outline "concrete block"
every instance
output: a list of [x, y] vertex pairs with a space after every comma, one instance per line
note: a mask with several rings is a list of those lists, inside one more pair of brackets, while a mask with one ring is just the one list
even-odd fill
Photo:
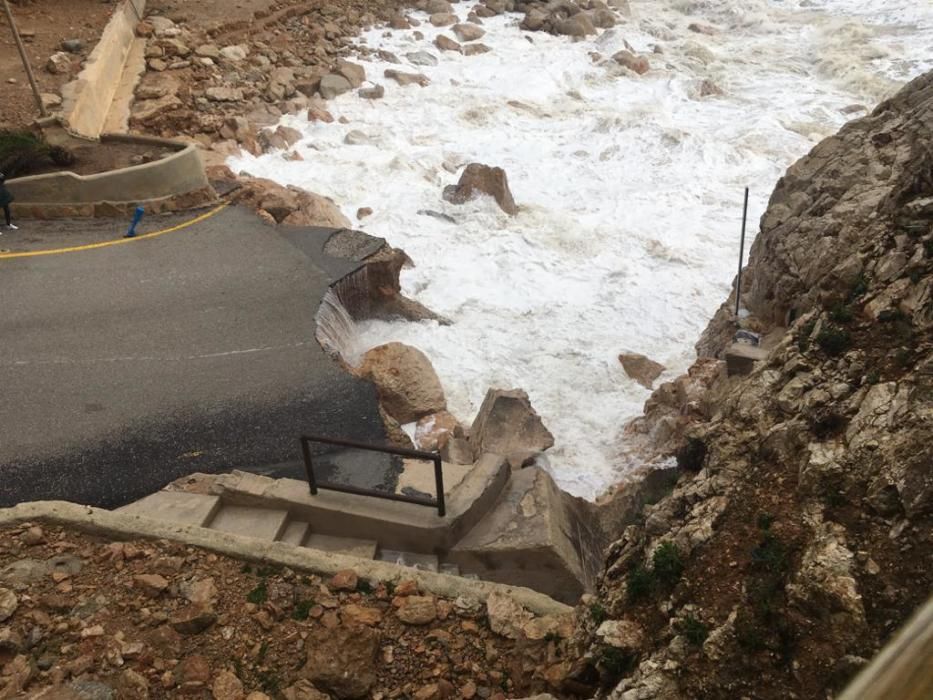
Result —
[[224, 504], [209, 523], [208, 528], [253, 538], [273, 541], [279, 539], [285, 529], [288, 518], [288, 511], [284, 510], [262, 508]]
[[366, 559], [374, 559], [378, 546], [376, 541], [345, 537], [340, 537], [311, 533], [305, 540], [304, 546], [308, 548], [328, 552], [334, 552]]
[[310, 529], [309, 523], [295, 520], [289, 520], [286, 525], [285, 528], [279, 538], [279, 541], [286, 542], [298, 546], [303, 545]]
[[446, 559], [459, 566], [463, 574], [476, 574], [486, 580], [525, 586], [541, 591], [565, 603], [575, 604], [583, 592], [594, 589], [596, 575], [602, 564], [603, 537], [601, 531], [579, 500], [561, 491], [546, 472], [535, 466], [514, 473], [495, 508], [450, 551]]
[[220, 506], [220, 499], [216, 496], [170, 491], [160, 491], [135, 502], [118, 509], [118, 512], [161, 520], [171, 524], [205, 526], [215, 514]]
[[725, 354], [726, 368], [728, 376], [743, 376], [749, 374], [753, 370], [755, 362], [761, 361], [767, 358], [768, 354], [767, 350], [759, 346], [755, 346], [743, 343], [732, 343], [727, 350]]
[[432, 555], [422, 554], [392, 550], [381, 550], [376, 557], [379, 561], [384, 561], [399, 565], [424, 571], [438, 572], [439, 562], [438, 557]]

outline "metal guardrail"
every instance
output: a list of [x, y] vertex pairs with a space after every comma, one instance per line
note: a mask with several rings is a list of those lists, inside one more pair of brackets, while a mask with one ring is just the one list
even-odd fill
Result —
[[[436, 453], [400, 448], [379, 446], [353, 441], [312, 436], [301, 436], [300, 441], [311, 495], [317, 495], [319, 489], [329, 490], [356, 495], [360, 495], [436, 508], [439, 516], [444, 517], [446, 512], [441, 456]], [[335, 483], [318, 481], [315, 476], [310, 446], [311, 442], [394, 455], [433, 462], [435, 475], [436, 497], [432, 498], [405, 495]]]

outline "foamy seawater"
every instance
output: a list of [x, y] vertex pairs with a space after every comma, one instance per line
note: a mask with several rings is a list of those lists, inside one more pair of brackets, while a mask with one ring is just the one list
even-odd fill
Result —
[[[468, 425], [489, 387], [523, 387], [557, 440], [549, 455], [550, 470], [563, 488], [590, 499], [621, 478], [631, 465], [621, 457], [621, 426], [639, 412], [649, 393], [623, 373], [616, 356], [623, 351], [641, 352], [667, 366], [666, 379], [685, 371], [694, 358], [693, 343], [729, 290], [736, 269], [743, 187], [750, 186], [750, 239], [777, 179], [789, 165], [854, 115], [853, 104], [869, 107], [933, 65], [933, 5], [899, 0], [631, 1], [632, 16], [585, 42], [519, 30], [520, 14], [484, 19], [486, 54], [467, 57], [435, 49], [432, 39], [448, 30], [434, 28], [419, 13], [421, 41], [410, 31], [371, 30], [361, 41], [397, 53], [404, 65], [361, 60], [371, 80], [385, 86], [385, 99], [370, 102], [350, 93], [331, 101], [331, 112], [349, 123], [308, 123], [302, 115], [282, 119], [306, 135], [297, 148], [306, 161], [287, 161], [279, 154], [231, 159], [232, 167], [331, 196], [351, 220], [360, 206], [375, 210], [358, 227], [406, 250], [418, 266], [403, 273], [404, 292], [454, 321], [453, 325], [371, 322], [361, 324], [358, 352], [394, 339], [419, 347], [430, 357], [446, 389], [451, 410]], [[458, 206], [442, 201], [442, 188], [457, 181], [461, 167], [473, 161], [504, 167], [521, 212], [509, 218], [488, 198]], [[607, 59], [627, 44], [647, 56], [653, 69], [643, 77], [623, 72]], [[386, 68], [425, 73], [431, 85], [402, 87], [382, 75]], [[410, 65], [404, 54], [426, 50], [438, 58], [437, 66]], [[701, 97], [704, 79], [721, 88], [723, 95]], [[350, 146], [343, 141], [351, 130], [364, 133], [365, 143]], [[428, 209], [454, 217], [454, 224], [417, 213]], [[716, 28], [712, 35], [687, 30], [695, 21]], [[463, 19], [473, 2], [453, 5]]]

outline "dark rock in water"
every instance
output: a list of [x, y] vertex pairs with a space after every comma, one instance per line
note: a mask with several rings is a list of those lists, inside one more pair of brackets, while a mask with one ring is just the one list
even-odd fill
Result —
[[432, 210], [424, 210], [424, 209], [417, 212], [420, 215], [430, 216], [453, 224], [457, 223], [456, 219], [449, 215], [439, 212]]

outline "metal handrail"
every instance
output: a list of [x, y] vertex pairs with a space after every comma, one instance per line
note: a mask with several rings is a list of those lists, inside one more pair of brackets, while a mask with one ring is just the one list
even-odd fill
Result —
[[[439, 453], [392, 447], [373, 445], [354, 441], [313, 436], [301, 436], [300, 441], [311, 495], [317, 495], [319, 488], [356, 495], [361, 495], [437, 508], [439, 516], [443, 517], [446, 513], [441, 457]], [[315, 478], [310, 447], [311, 442], [383, 453], [434, 462], [436, 498], [430, 498], [391, 493], [347, 485], [328, 482], [320, 482]]]

